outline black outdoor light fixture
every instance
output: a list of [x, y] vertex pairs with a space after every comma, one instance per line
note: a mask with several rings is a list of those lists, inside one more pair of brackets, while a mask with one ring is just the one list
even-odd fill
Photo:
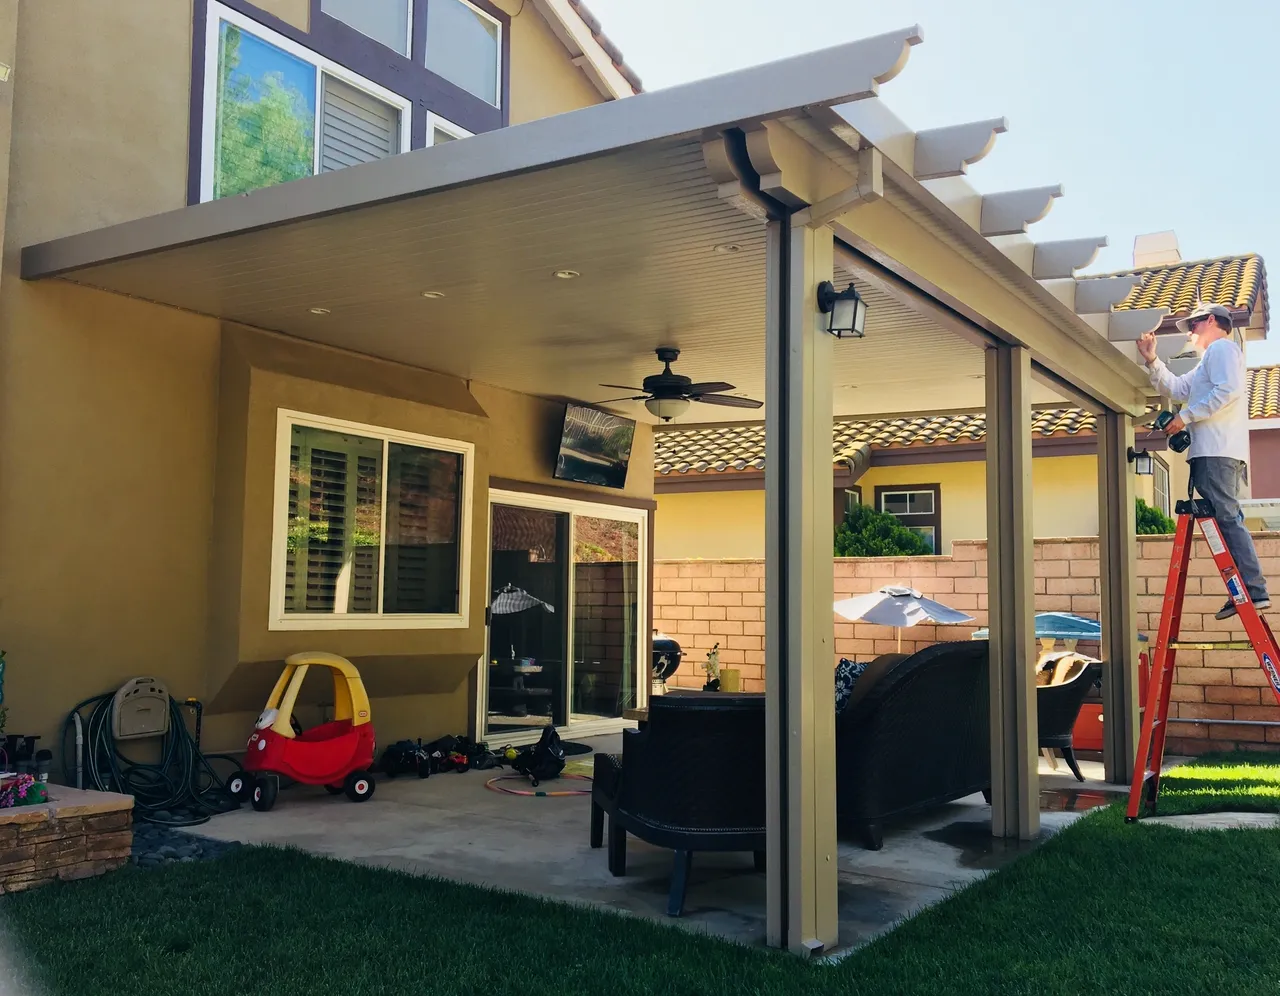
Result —
[[865, 334], [865, 325], [867, 314], [867, 305], [852, 283], [843, 291], [837, 291], [831, 281], [823, 281], [817, 287], [817, 302], [820, 312], [829, 316], [827, 331], [836, 338], [863, 338]]
[[1152, 454], [1145, 450], [1136, 450], [1131, 446], [1127, 451], [1128, 461], [1134, 465], [1134, 473], [1139, 476], [1153, 476], [1153, 461]]

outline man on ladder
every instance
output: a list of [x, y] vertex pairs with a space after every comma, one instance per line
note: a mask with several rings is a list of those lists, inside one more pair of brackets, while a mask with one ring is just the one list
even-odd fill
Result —
[[[1230, 312], [1218, 305], [1198, 305], [1189, 317], [1177, 323], [1203, 358], [1194, 370], [1180, 377], [1173, 376], [1156, 356], [1155, 335], [1147, 333], [1137, 343], [1153, 383], [1162, 393], [1185, 404], [1180, 415], [1163, 427], [1170, 436], [1187, 428], [1191, 438], [1189, 456], [1192, 486], [1206, 499], [1177, 502], [1178, 516], [1145, 707], [1142, 718], [1125, 821], [1136, 822], [1143, 813], [1154, 814], [1159, 791], [1177, 653], [1182, 649], [1199, 651], [1252, 649], [1276, 696], [1280, 701], [1280, 648], [1261, 611], [1271, 605], [1252, 538], [1244, 526], [1238, 499], [1239, 486], [1247, 473], [1248, 435], [1244, 353], [1231, 337]], [[1225, 606], [1215, 614], [1220, 621], [1237, 617], [1249, 641], [1180, 641], [1181, 620], [1194, 534], [1198, 525], [1229, 597]]]
[[[1189, 335], [1190, 345], [1202, 357], [1195, 368], [1182, 376], [1174, 376], [1156, 354], [1156, 335], [1148, 332], [1136, 343], [1151, 381], [1161, 394], [1185, 405], [1164, 430], [1168, 437], [1186, 428], [1192, 437], [1188, 457], [1193, 488], [1211, 503], [1224, 540], [1245, 583], [1255, 608], [1260, 611], [1271, 607], [1268, 591], [1251, 535], [1244, 525], [1244, 516], [1238, 501], [1241, 484], [1247, 480], [1249, 453], [1248, 401], [1245, 357], [1233, 337], [1230, 311], [1219, 304], [1199, 304], [1188, 317], [1177, 321], [1178, 328]], [[1230, 597], [1214, 618], [1224, 620], [1237, 614], [1236, 603]]]

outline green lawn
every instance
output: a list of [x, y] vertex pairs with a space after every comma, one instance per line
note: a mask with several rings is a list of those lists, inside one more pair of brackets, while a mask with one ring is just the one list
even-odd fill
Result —
[[[1151, 825], [1125, 826], [1120, 807], [1086, 816], [1040, 849], [833, 966], [813, 966], [774, 952], [744, 949], [655, 923], [319, 859], [291, 851], [248, 849], [219, 861], [148, 872], [126, 870], [98, 880], [50, 887], [0, 900], [0, 917], [48, 996], [153, 994], [416, 994], [554, 996], [634, 994], [763, 994], [1176, 993], [1255, 994], [1280, 989], [1280, 831], [1187, 832]], [[1278, 808], [1280, 768], [1234, 757], [1169, 772], [1161, 812], [1219, 808]]]

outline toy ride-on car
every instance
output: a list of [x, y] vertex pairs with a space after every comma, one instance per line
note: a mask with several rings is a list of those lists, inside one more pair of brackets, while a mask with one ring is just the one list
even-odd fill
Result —
[[[375, 739], [368, 698], [357, 668], [344, 658], [328, 653], [310, 652], [295, 654], [286, 659], [285, 666], [248, 741], [243, 768], [226, 781], [228, 791], [240, 801], [250, 800], [255, 810], [266, 811], [272, 808], [278, 793], [280, 775], [307, 785], [322, 785], [332, 794], [344, 793], [354, 802], [363, 802], [372, 796], [375, 786], [371, 772], [374, 761]], [[328, 667], [333, 677], [333, 720], [303, 731], [292, 715], [306, 675], [310, 667]]]

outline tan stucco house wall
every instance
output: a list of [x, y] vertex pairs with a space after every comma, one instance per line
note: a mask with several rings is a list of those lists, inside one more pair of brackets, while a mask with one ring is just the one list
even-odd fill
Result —
[[[23, 283], [16, 271], [21, 246], [183, 207], [187, 196], [193, 6], [184, 0], [131, 0], [127, 3], [42, 0], [21, 5], [12, 79], [13, 123], [0, 304], [0, 532], [0, 647], [7, 651], [9, 728], [55, 740], [60, 723], [76, 703], [145, 673], [162, 679], [174, 697], [206, 701], [205, 749], [238, 748], [285, 653], [326, 648], [353, 657], [367, 670], [381, 740], [466, 731], [471, 714], [469, 679], [483, 650], [489, 476], [549, 485], [562, 407], [542, 400], [249, 330], [179, 311], [59, 282]], [[448, 631], [268, 632], [266, 627], [276, 406], [285, 407], [462, 440], [475, 444], [470, 625]], [[602, 100], [530, 4], [511, 27], [510, 116], [513, 122]], [[652, 444], [647, 426], [639, 426], [626, 495], [652, 495]], [[307, 2], [274, 0], [264, 7], [305, 29]], [[513, 14], [525, 5], [504, 1], [499, 6]]]
[[[765, 545], [765, 500], [763, 490], [709, 490], [659, 493], [655, 524], [655, 547], [658, 560], [697, 559], [762, 559]], [[939, 554], [949, 554], [952, 541], [984, 540], [987, 532], [985, 462], [969, 461], [871, 467], [856, 481], [868, 503], [879, 486], [938, 485], [940, 494], [942, 545]], [[1095, 536], [1098, 530], [1097, 459], [1091, 455], [1040, 457], [1033, 460], [1034, 528], [1037, 537]], [[1168, 463], [1173, 497], [1185, 495], [1187, 474], [1185, 459], [1166, 451], [1159, 456]], [[1152, 503], [1152, 477], [1137, 477], [1136, 495]]]

